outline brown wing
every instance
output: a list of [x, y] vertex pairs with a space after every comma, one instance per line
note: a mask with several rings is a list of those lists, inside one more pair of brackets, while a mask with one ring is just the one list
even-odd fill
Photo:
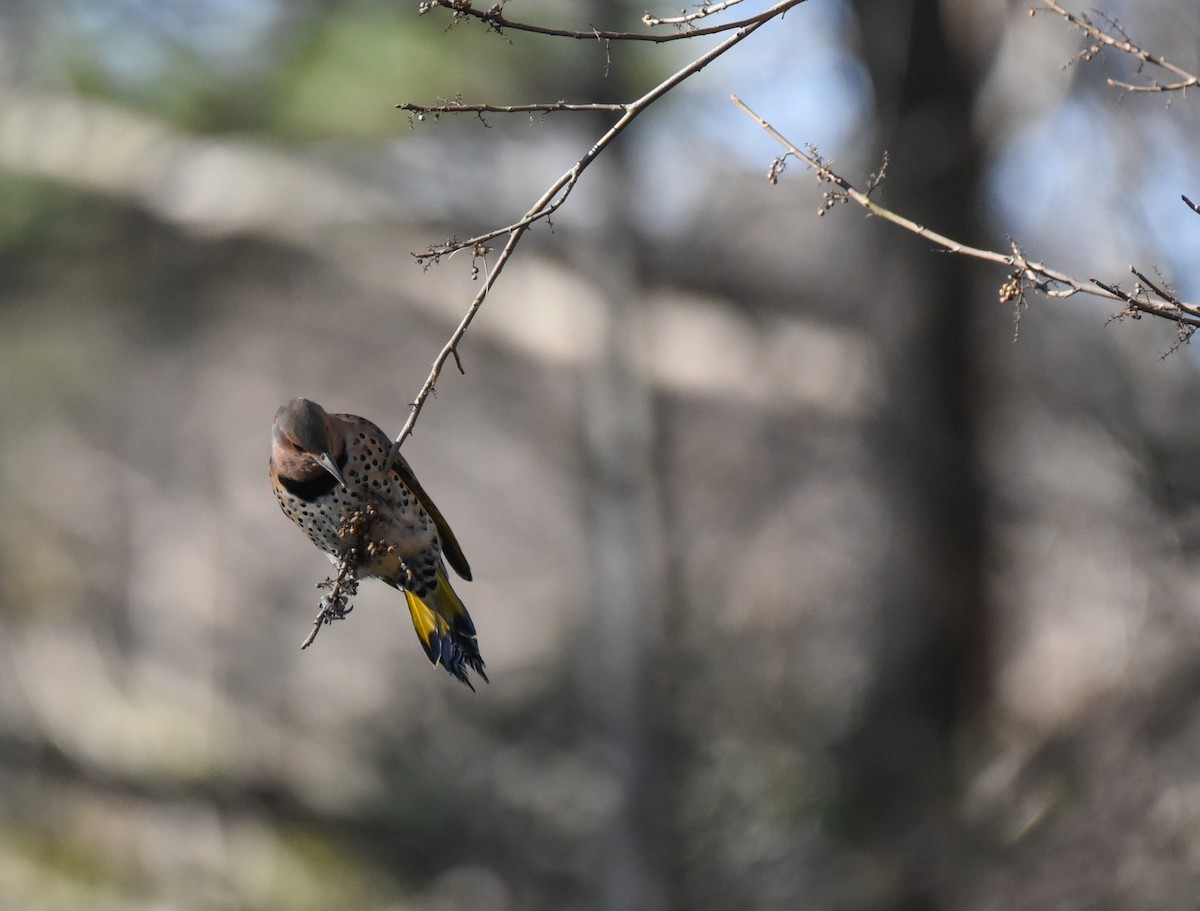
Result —
[[[421, 505], [434, 521], [441, 541], [443, 553], [451, 567], [463, 578], [469, 582], [472, 578], [470, 567], [457, 540], [445, 519], [418, 481], [407, 462], [401, 455], [397, 455], [393, 469], [414, 494]], [[337, 414], [333, 416], [354, 427], [368, 430], [382, 448], [383, 455], [390, 451], [391, 439], [376, 425], [367, 419], [351, 414]]]
[[419, 503], [432, 518], [440, 536], [443, 553], [451, 567], [466, 581], [473, 579], [469, 565], [457, 540], [444, 517], [417, 480], [406, 460], [399, 453], [392, 468], [415, 495]]

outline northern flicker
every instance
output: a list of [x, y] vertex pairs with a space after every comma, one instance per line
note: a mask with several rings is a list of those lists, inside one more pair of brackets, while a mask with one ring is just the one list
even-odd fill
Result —
[[407, 462], [398, 454], [390, 470], [383, 469], [392, 442], [375, 423], [354, 414], [328, 414], [319, 404], [297, 397], [278, 409], [273, 422], [270, 473], [271, 486], [284, 514], [337, 563], [352, 547], [358, 577], [376, 577], [404, 592], [418, 638], [431, 661], [439, 664], [473, 690], [468, 668], [487, 681], [472, 619], [448, 580], [443, 557], [462, 579], [471, 580], [471, 570], [450, 527], [415, 477]]

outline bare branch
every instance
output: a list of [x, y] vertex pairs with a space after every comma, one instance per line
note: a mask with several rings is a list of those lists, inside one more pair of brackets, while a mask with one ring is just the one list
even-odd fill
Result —
[[[469, 0], [425, 0], [418, 9], [422, 14], [439, 7], [452, 11], [456, 17], [472, 17], [480, 20], [498, 32], [507, 29], [576, 40], [665, 42], [733, 31], [765, 22], [779, 15], [775, 7], [745, 19], [704, 28], [695, 28], [684, 31], [661, 33], [647, 33], [608, 31], [591, 28], [584, 30], [558, 29], [510, 20], [503, 16], [500, 3], [495, 4], [484, 10], [475, 9]], [[789, 8], [805, 0], [787, 4]]]
[[929, 229], [884, 207], [832, 170], [812, 147], [803, 152], [735, 96], [731, 96], [736, 105], [788, 151], [773, 162], [767, 176], [775, 183], [789, 157], [795, 157], [815, 171], [819, 182], [833, 185], [836, 189], [825, 191], [819, 214], [823, 214], [839, 203], [853, 201], [868, 211], [928, 240], [949, 252], [999, 264], [1014, 269], [1000, 291], [1002, 302], [1016, 302], [1019, 309], [1024, 303], [1024, 291], [1033, 288], [1053, 297], [1067, 297], [1080, 293], [1123, 302], [1126, 306], [1125, 315], [1149, 314], [1171, 320], [1181, 327], [1200, 327], [1200, 307], [1179, 300], [1174, 294], [1152, 282], [1131, 267], [1140, 282], [1133, 294], [1094, 279], [1084, 281], [1027, 258], [1014, 243], [1007, 254], [968, 246]]
[[742, 2], [742, 0], [723, 0], [723, 2], [712, 2], [712, 0], [702, 0], [698, 8], [692, 13], [681, 12], [681, 15], [673, 17], [657, 17], [648, 12], [642, 16], [642, 22], [649, 27], [655, 27], [663, 25], [689, 26], [694, 22], [705, 17], [719, 13]]
[[1178, 81], [1163, 83], [1153, 79], [1149, 85], [1135, 85], [1111, 78], [1106, 80], [1109, 85], [1131, 93], [1160, 93], [1183, 92], [1190, 88], [1200, 85], [1200, 78], [1160, 56], [1149, 52], [1132, 43], [1129, 39], [1115, 24], [1110, 22], [1110, 30], [1106, 31], [1092, 22], [1087, 17], [1070, 13], [1054, 0], [1042, 0], [1044, 7], [1031, 9], [1030, 14], [1047, 11], [1053, 12], [1065, 19], [1072, 26], [1091, 38], [1096, 44], [1082, 52], [1083, 59], [1089, 59], [1101, 50], [1104, 45], [1136, 58], [1142, 65], [1151, 64], [1178, 77]]
[[627, 109], [627, 105], [618, 103], [589, 103], [575, 104], [559, 101], [557, 102], [508, 105], [452, 103], [445, 102], [431, 105], [411, 103], [403, 103], [395, 105], [397, 109], [423, 116], [431, 114], [435, 116], [445, 113], [535, 113], [570, 112], [604, 112], [621, 113]]
[[565, 202], [584, 171], [625, 129], [634, 119], [677, 86], [731, 49], [763, 25], [806, 0], [782, 0], [755, 17], [715, 47], [682, 68], [638, 99], [624, 107], [624, 113], [583, 156], [548, 188], [519, 221], [511, 225], [465, 241], [455, 241], [424, 254], [414, 254], [419, 261], [452, 254], [468, 247], [477, 250], [489, 240], [507, 234], [507, 239], [493, 267], [456, 328], [433, 362], [429, 373], [410, 409], [410, 413], [389, 452], [387, 464], [391, 466], [405, 439], [410, 435], [427, 400], [433, 392], [447, 360], [455, 355], [460, 342], [526, 231], [535, 222], [547, 218]]

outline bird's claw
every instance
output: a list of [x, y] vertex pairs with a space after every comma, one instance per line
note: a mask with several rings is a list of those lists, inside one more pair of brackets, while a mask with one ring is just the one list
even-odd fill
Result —
[[343, 620], [353, 609], [353, 605], [344, 594], [339, 593], [335, 598], [328, 595], [322, 597], [320, 604], [319, 621], [324, 624], [328, 624], [336, 620]]

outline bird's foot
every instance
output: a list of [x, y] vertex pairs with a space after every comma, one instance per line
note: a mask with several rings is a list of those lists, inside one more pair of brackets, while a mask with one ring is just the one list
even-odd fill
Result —
[[336, 620], [344, 620], [353, 609], [353, 605], [349, 600], [348, 592], [343, 591], [334, 596], [332, 594], [323, 596], [320, 602], [320, 610], [318, 618], [323, 624], [329, 624]]
[[350, 599], [357, 592], [358, 580], [356, 573], [356, 551], [352, 548], [338, 563], [338, 571], [335, 577], [331, 579], [327, 578], [316, 586], [329, 590], [320, 598], [319, 611], [313, 622], [313, 628], [301, 646], [302, 650], [308, 648], [315, 639], [321, 627], [334, 621], [344, 619], [354, 609]]

